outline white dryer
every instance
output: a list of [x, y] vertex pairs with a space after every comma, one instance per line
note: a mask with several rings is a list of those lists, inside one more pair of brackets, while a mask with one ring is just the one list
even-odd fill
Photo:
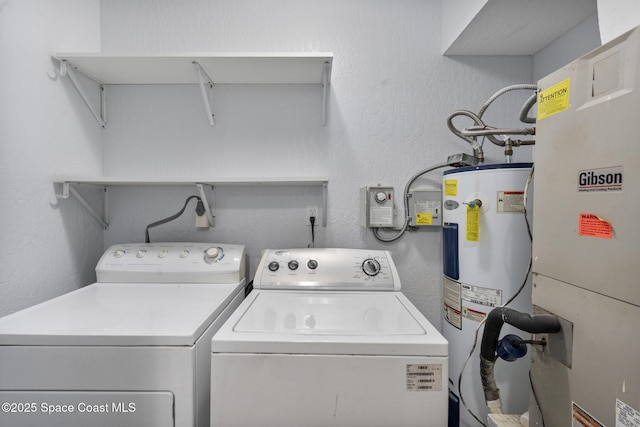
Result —
[[389, 252], [377, 250], [333, 249], [312, 249], [268, 250], [264, 252], [253, 283], [254, 289], [213, 337], [211, 348], [211, 427], [285, 426], [406, 426], [441, 427], [447, 425], [448, 379], [448, 343], [442, 336], [401, 292], [399, 276]]
[[245, 252], [243, 246], [199, 243], [118, 244], [109, 248], [100, 260], [96, 269], [98, 282], [0, 319], [0, 425], [16, 427], [99, 427], [116, 426], [139, 427], [203, 427], [209, 425], [210, 361], [210, 344], [213, 334], [245, 297]]

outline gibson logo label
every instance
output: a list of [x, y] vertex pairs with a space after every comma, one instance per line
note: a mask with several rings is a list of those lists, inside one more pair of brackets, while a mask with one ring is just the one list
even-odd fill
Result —
[[578, 176], [578, 192], [599, 192], [622, 191], [623, 187], [623, 166], [616, 166], [618, 167], [601, 168], [597, 169], [583, 170], [579, 171]]

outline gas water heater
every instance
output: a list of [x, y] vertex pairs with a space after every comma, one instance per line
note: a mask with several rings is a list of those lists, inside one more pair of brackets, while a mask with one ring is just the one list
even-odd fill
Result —
[[[531, 289], [529, 273], [531, 250], [531, 241], [525, 216], [525, 203], [530, 204], [531, 198], [525, 197], [525, 188], [532, 169], [532, 163], [507, 163], [467, 167], [445, 171], [443, 179], [443, 266], [444, 274], [442, 287], [444, 323], [443, 334], [449, 342], [450, 427], [480, 425], [469, 411], [485, 424], [487, 413], [479, 372], [479, 351], [482, 328], [478, 329], [482, 321], [493, 308], [505, 304], [518, 294], [508, 306], [519, 311], [531, 313]], [[503, 408], [510, 413], [523, 413], [527, 411], [529, 387], [529, 360], [527, 356], [512, 363], [505, 362], [496, 367], [495, 378], [502, 392]], [[506, 324], [503, 333], [523, 334]]]

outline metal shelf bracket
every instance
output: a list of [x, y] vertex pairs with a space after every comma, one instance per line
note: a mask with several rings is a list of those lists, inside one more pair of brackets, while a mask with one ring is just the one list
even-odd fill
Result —
[[60, 75], [69, 77], [73, 85], [87, 106], [94, 117], [103, 128], [106, 127], [106, 103], [104, 85], [97, 82], [99, 86], [100, 94], [100, 101], [101, 105], [100, 112], [97, 111], [91, 103], [87, 95], [79, 81], [72, 66], [70, 66], [66, 60], [60, 60]]
[[56, 194], [56, 197], [64, 199], [68, 199], [71, 194], [105, 230], [109, 228], [108, 207], [108, 187], [103, 187], [103, 215], [98, 214], [82, 196], [78, 192], [75, 188], [73, 188], [69, 182], [62, 182], [62, 194]]
[[212, 80], [203, 69], [197, 61], [192, 61], [196, 71], [198, 78], [201, 93], [205, 109], [210, 126], [214, 126], [214, 115], [212, 112], [206, 85], [210, 90], [213, 89], [214, 84]]
[[[196, 183], [196, 185], [199, 195], [203, 202], [205, 209], [205, 214], [211, 227], [215, 227], [214, 216], [212, 210], [213, 205], [209, 203], [209, 200], [214, 201], [213, 193], [214, 187], [210, 185], [200, 183]], [[209, 194], [207, 197], [207, 192]]]
[[328, 105], [329, 87], [330, 83], [329, 78], [331, 71], [331, 64], [328, 62], [323, 63], [322, 85], [323, 89], [322, 106], [322, 118], [321, 122], [322, 126], [326, 126], [327, 122], [327, 111]]

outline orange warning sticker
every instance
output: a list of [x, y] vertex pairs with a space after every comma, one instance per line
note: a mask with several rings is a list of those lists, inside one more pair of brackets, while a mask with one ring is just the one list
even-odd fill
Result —
[[586, 236], [611, 239], [612, 237], [612, 227], [610, 223], [594, 214], [586, 213], [579, 213], [579, 221], [578, 234], [582, 236]]

